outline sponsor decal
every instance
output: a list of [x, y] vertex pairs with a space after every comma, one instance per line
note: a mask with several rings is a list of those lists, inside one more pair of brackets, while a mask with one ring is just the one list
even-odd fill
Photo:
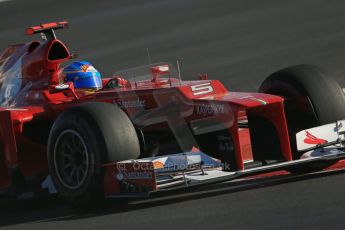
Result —
[[189, 151], [194, 152], [200, 152], [200, 149], [194, 146], [193, 146], [191, 150]]
[[206, 83], [205, 83], [191, 86], [191, 90], [192, 90], [194, 96], [196, 96], [210, 93], [214, 91], [214, 90], [210, 82]]
[[[5, 71], [5, 70], [0, 69], [1, 75], [1, 79], [2, 83], [0, 93], [0, 105], [5, 107], [9, 106], [11, 100], [15, 99], [18, 95], [20, 93], [22, 82], [22, 73], [21, 69], [22, 61], [22, 57], [20, 57], [16, 62], [15, 64]], [[4, 65], [8, 62], [6, 62], [2, 65]]]
[[247, 96], [238, 97], [238, 99], [242, 100], [247, 99], [259, 102], [260, 103], [263, 105], [267, 105], [269, 103], [267, 102], [266, 101], [255, 97], [251, 95]]
[[88, 68], [90, 65], [84, 64], [86, 65], [82, 65], [81, 68], [81, 70], [84, 72], [86, 72]]
[[263, 105], [267, 105], [267, 102], [261, 99], [252, 97], [252, 98], [249, 99], [257, 101]]
[[196, 111], [198, 115], [202, 115], [204, 116], [214, 114], [223, 114], [225, 113], [225, 109], [223, 104], [205, 104], [201, 105], [197, 105], [196, 107]]
[[121, 171], [116, 175], [116, 179], [120, 181], [125, 180], [133, 180], [152, 179], [153, 177], [153, 173], [151, 172], [142, 171], [140, 172], [135, 171], [131, 172], [127, 171]]
[[120, 181], [122, 181], [124, 179], [124, 175], [120, 172], [116, 175], [116, 179]]
[[304, 139], [304, 143], [314, 145], [320, 145], [325, 144], [329, 141], [319, 138], [318, 138], [311, 134], [311, 133], [307, 131], [305, 132], [306, 138]]
[[164, 168], [164, 163], [163, 163], [159, 161], [155, 161], [154, 163], [153, 161], [153, 168], [156, 169], [160, 169]]
[[146, 104], [145, 100], [142, 100], [138, 99], [136, 100], [120, 101], [116, 101], [115, 99], [114, 103], [119, 104], [117, 105], [121, 108], [127, 109], [128, 108], [144, 108]]

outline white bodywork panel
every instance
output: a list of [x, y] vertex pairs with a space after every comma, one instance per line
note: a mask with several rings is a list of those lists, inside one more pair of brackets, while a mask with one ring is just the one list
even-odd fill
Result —
[[317, 127], [312, 128], [298, 132], [296, 135], [297, 147], [298, 151], [303, 151], [313, 149], [321, 146], [324, 145], [335, 143], [340, 143], [344, 138], [345, 124], [345, 120], [341, 120], [333, 123]]

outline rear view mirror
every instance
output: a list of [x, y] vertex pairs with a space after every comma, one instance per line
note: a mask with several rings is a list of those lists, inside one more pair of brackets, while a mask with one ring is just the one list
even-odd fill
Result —
[[67, 84], [59, 84], [61, 85], [57, 85], [54, 87], [56, 91], [61, 91], [69, 89], [71, 87]]
[[64, 83], [56, 85], [51, 86], [50, 88], [50, 92], [51, 94], [65, 92], [71, 92], [75, 98], [76, 99], [78, 100], [80, 98], [76, 95], [73, 82], [67, 82], [69, 83]]

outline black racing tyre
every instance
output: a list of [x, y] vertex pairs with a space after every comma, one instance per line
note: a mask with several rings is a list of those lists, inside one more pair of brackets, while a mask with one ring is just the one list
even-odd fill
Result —
[[[295, 134], [302, 130], [334, 122], [345, 118], [345, 97], [343, 92], [339, 85], [333, 78], [326, 74], [319, 67], [312, 65], [299, 65], [283, 69], [274, 73], [264, 80], [259, 89], [259, 92], [277, 95], [284, 97], [285, 101], [284, 106], [289, 132], [292, 152], [294, 159], [299, 159], [302, 154], [297, 151], [296, 138]], [[336, 162], [321, 162], [296, 168], [291, 168], [290, 172], [302, 173], [322, 170]]]
[[69, 109], [62, 113], [56, 120], [50, 132], [48, 143], [48, 161], [49, 171], [55, 186], [61, 196], [73, 205], [80, 207], [94, 207], [99, 205], [104, 198], [102, 186], [103, 176], [102, 164], [113, 161], [118, 161], [137, 158], [140, 154], [140, 148], [138, 138], [134, 127], [130, 120], [122, 110], [116, 106], [111, 104], [95, 102], [89, 102]]

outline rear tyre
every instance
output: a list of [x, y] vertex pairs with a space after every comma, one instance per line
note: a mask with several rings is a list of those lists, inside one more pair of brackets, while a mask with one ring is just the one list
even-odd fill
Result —
[[[345, 118], [345, 97], [343, 91], [335, 80], [326, 74], [319, 68], [313, 65], [298, 65], [281, 70], [269, 76], [260, 86], [259, 92], [277, 95], [284, 97], [284, 106], [289, 132], [292, 153], [294, 159], [299, 159], [303, 153], [297, 151], [296, 139], [295, 134], [302, 130], [334, 122]], [[321, 162], [305, 166], [289, 169], [289, 171], [296, 173], [301, 173], [317, 171], [321, 170], [335, 163], [336, 162]]]
[[113, 161], [118, 161], [138, 158], [140, 151], [139, 142], [134, 128], [130, 120], [122, 110], [112, 104], [100, 103], [86, 103], [79, 106], [69, 109], [61, 114], [56, 120], [50, 132], [48, 144], [48, 161], [50, 174], [57, 190], [61, 196], [73, 205], [80, 207], [88, 207], [92, 208], [101, 204], [104, 197], [102, 184], [103, 176], [102, 164]]

